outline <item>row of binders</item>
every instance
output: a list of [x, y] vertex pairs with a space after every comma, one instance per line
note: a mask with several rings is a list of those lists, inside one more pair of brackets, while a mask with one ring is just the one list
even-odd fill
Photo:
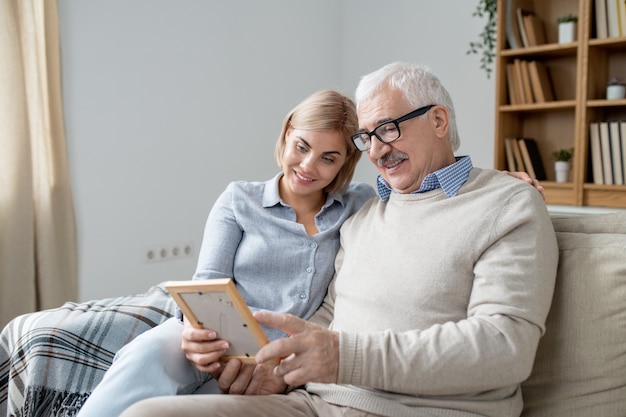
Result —
[[546, 173], [536, 141], [531, 138], [505, 138], [505, 149], [507, 164], [507, 169], [512, 172], [519, 171], [524, 171], [528, 173], [531, 178], [535, 178], [539, 180], [547, 180]]
[[509, 98], [509, 103], [513, 105], [525, 104], [542, 103], [553, 101], [555, 98], [548, 71], [544, 63], [539, 61], [530, 61], [518, 59], [514, 59], [513, 62], [507, 63], [506, 67], [507, 87]]
[[623, 0], [594, 0], [596, 31], [596, 37], [602, 39], [602, 38], [626, 36], [626, 2]]
[[590, 122], [590, 149], [593, 184], [622, 185], [626, 183], [626, 121], [601, 121], [601, 122]]

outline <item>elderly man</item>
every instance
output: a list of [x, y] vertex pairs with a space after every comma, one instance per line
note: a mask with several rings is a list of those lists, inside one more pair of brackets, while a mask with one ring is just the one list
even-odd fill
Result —
[[[220, 388], [231, 393], [263, 394], [289, 392], [285, 395], [200, 395], [156, 398], [139, 402], [127, 410], [122, 417], [209, 416], [518, 416], [523, 408], [520, 383], [529, 376], [552, 297], [558, 257], [555, 235], [541, 196], [531, 186], [497, 171], [474, 168], [469, 156], [455, 157], [459, 142], [452, 99], [437, 77], [423, 66], [394, 62], [362, 78], [356, 91], [360, 131], [353, 138], [356, 147], [367, 154], [380, 173], [377, 182], [380, 198], [370, 200], [341, 229], [341, 247], [336, 259], [336, 274], [323, 305], [309, 322], [281, 313], [255, 312], [258, 322], [284, 330], [291, 337], [274, 341], [259, 350], [255, 372], [231, 362], [220, 372]], [[261, 364], [274, 357], [284, 358], [277, 367]]]

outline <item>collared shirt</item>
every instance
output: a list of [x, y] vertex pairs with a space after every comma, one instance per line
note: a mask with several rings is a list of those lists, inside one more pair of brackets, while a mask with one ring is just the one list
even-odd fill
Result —
[[[470, 171], [473, 167], [470, 156], [458, 157], [455, 163], [427, 175], [424, 179], [419, 189], [412, 193], [421, 193], [433, 190], [441, 187], [448, 197], [454, 197], [462, 185], [467, 181]], [[377, 176], [377, 187], [378, 193], [382, 201], [387, 201], [390, 195], [393, 191], [381, 175]]]
[[[339, 247], [339, 230], [344, 221], [353, 214], [369, 199], [375, 196], [375, 192], [368, 184], [352, 183], [346, 192], [331, 194], [314, 220], [319, 232], [312, 236], [308, 236], [303, 225], [296, 222], [296, 212], [279, 197], [278, 184], [281, 173], [270, 180], [263, 182], [250, 182], [240, 181], [230, 183], [214, 205], [207, 219], [196, 271], [192, 279], [234, 278], [238, 289], [252, 310], [259, 309], [290, 313], [303, 318], [309, 318], [322, 302], [334, 273], [334, 260]], [[278, 330], [265, 328], [270, 340], [284, 335]]]

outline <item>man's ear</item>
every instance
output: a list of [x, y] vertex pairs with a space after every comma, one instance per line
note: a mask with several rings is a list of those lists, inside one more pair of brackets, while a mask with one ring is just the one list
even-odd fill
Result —
[[443, 106], [437, 105], [431, 109], [430, 113], [434, 123], [434, 129], [438, 137], [447, 137], [449, 123], [449, 119], [450, 115], [448, 109]]

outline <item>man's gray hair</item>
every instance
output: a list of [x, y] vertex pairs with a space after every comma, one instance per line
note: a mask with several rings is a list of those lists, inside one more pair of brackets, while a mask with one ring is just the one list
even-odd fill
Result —
[[436, 104], [446, 107], [450, 114], [448, 140], [454, 152], [460, 147], [460, 140], [457, 127], [454, 107], [451, 97], [436, 75], [427, 67], [423, 65], [400, 62], [394, 62], [383, 67], [362, 77], [356, 89], [355, 98], [357, 109], [362, 101], [367, 100], [384, 87], [389, 86], [402, 92], [408, 104], [415, 109], [430, 104]]

